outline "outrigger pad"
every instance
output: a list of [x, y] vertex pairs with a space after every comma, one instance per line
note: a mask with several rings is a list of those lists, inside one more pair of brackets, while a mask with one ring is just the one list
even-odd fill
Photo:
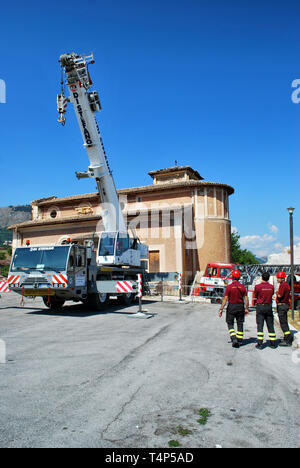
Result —
[[139, 312], [132, 314], [128, 315], [128, 318], [133, 318], [148, 319], [154, 317], [154, 315], [152, 314], [147, 313], [147, 311], [141, 311], [143, 312]]

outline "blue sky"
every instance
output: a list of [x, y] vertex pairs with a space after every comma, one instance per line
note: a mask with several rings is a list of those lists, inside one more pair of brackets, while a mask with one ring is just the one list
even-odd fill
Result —
[[95, 191], [92, 180], [77, 181], [74, 172], [87, 169], [88, 161], [73, 110], [69, 106], [66, 127], [57, 124], [56, 101], [60, 81], [59, 56], [64, 52], [94, 53], [96, 62], [91, 71], [95, 87], [99, 91], [103, 108], [98, 121], [117, 187], [124, 188], [152, 183], [148, 171], [173, 166], [176, 159], [179, 165], [191, 165], [207, 180], [226, 183], [236, 188], [230, 202], [232, 224], [242, 236], [242, 244], [260, 255], [276, 252], [289, 243], [288, 215], [286, 208], [292, 204], [296, 209], [294, 219], [296, 242], [300, 242], [299, 169], [300, 105], [292, 102], [292, 81], [300, 78], [300, 6], [296, 1], [200, 0], [121, 0], [106, 2], [97, 0], [53, 2], [47, 4], [30, 1], [26, 2], [13, 2], [1, 6], [1, 58], [0, 79], [6, 82], [6, 104], [0, 104], [1, 148], [0, 153], [1, 187], [0, 206], [28, 203], [35, 199], [52, 195], [64, 196]]

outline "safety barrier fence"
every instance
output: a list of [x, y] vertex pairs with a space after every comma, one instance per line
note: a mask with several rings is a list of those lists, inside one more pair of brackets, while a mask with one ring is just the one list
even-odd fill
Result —
[[[186, 285], [181, 285], [181, 290], [178, 284], [171, 284], [167, 282], [162, 281], [158, 283], [149, 283], [149, 287], [148, 294], [146, 294], [146, 297], [154, 297], [163, 301], [169, 298], [174, 298], [174, 300], [181, 300], [179, 299], [187, 300], [194, 302], [204, 300], [209, 300], [210, 303], [220, 304], [224, 298], [225, 288], [221, 291], [220, 289], [216, 292], [207, 292], [207, 293], [200, 291], [200, 286]], [[247, 287], [248, 292], [249, 304], [250, 308], [255, 308], [256, 304], [254, 298], [254, 287]], [[300, 310], [300, 301], [295, 301], [295, 310]], [[276, 303], [277, 302], [273, 301], [273, 308], [276, 309]]]
[[161, 281], [157, 283], [148, 283], [149, 288], [146, 296], [151, 297], [160, 298], [161, 301], [163, 301], [167, 298], [172, 298], [182, 300], [180, 299], [194, 301], [201, 299], [210, 299], [210, 301], [215, 303], [219, 303], [223, 300], [223, 295], [217, 294], [214, 295], [210, 294], [201, 293], [199, 286], [188, 285], [182, 284], [180, 289], [179, 283], [171, 284], [168, 282]]

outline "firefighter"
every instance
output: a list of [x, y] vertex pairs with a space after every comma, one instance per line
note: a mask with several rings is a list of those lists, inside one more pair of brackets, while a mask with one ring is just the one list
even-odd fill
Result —
[[[219, 313], [219, 317], [222, 317], [223, 311], [228, 300], [228, 304], [226, 316], [226, 320], [233, 348], [239, 348], [243, 342], [244, 334], [244, 328], [245, 314], [248, 315], [249, 311], [249, 302], [246, 289], [239, 281], [241, 275], [239, 270], [234, 270], [232, 273], [232, 283], [226, 287], [225, 294]], [[237, 323], [237, 332], [235, 329], [234, 323], [235, 319]]]
[[279, 285], [279, 287], [276, 293], [277, 311], [281, 328], [283, 332], [284, 336], [284, 340], [280, 342], [279, 346], [292, 346], [293, 340], [294, 338], [289, 328], [288, 319], [288, 315], [290, 295], [290, 287], [286, 280], [286, 276], [285, 272], [281, 271], [276, 274]]
[[267, 325], [269, 338], [271, 347], [276, 349], [276, 335], [274, 325], [274, 319], [272, 306], [274, 291], [274, 286], [269, 283], [270, 275], [267, 271], [262, 274], [262, 282], [255, 286], [254, 293], [256, 300], [256, 311], [257, 333], [257, 343], [256, 348], [261, 350], [263, 348], [264, 334], [264, 321]]

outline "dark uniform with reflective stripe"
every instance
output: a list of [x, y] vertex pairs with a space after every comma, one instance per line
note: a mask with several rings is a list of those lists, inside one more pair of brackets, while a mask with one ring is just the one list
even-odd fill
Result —
[[[239, 281], [234, 281], [229, 285], [228, 285], [225, 292], [225, 296], [228, 297], [229, 304], [227, 308], [226, 319], [229, 331], [229, 334], [232, 342], [237, 341], [242, 344], [244, 333], [245, 309], [244, 306], [244, 297], [248, 294], [245, 288]], [[237, 332], [235, 331], [234, 324], [235, 319], [237, 322]]]
[[274, 325], [274, 319], [272, 305], [273, 298], [274, 292], [274, 286], [268, 282], [264, 281], [262, 283], [255, 286], [254, 292], [256, 300], [256, 309], [257, 331], [257, 340], [259, 345], [263, 344], [264, 336], [264, 321], [267, 325], [269, 338], [271, 346], [275, 346], [276, 339], [276, 335]]
[[287, 344], [291, 345], [293, 341], [293, 336], [289, 328], [288, 319], [289, 302], [290, 296], [290, 285], [285, 281], [280, 284], [277, 295], [277, 310], [281, 328], [284, 334], [284, 340]]

